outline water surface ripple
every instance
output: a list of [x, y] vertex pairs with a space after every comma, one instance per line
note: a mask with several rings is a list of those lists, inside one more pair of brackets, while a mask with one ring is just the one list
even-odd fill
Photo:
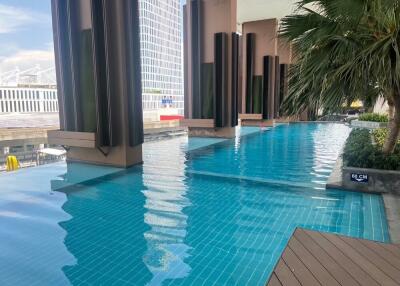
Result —
[[325, 189], [325, 184], [340, 151], [350, 131], [348, 127], [338, 124], [290, 124], [262, 132], [257, 129], [241, 130], [252, 134], [231, 140], [189, 139], [184, 136], [162, 141], [148, 142], [144, 145], [144, 164], [127, 170], [106, 170], [109, 175], [83, 183], [75, 184], [61, 192], [51, 189], [66, 181], [75, 182], [73, 174], [86, 175], [88, 169], [78, 164], [54, 164], [10, 174], [0, 174], [0, 285], [264, 285], [294, 229], [300, 227], [381, 241], [389, 241], [385, 214], [381, 196]]

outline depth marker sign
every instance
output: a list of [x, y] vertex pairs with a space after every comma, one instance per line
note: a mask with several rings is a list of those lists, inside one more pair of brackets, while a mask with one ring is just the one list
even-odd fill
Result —
[[360, 183], [368, 183], [369, 178], [368, 175], [369, 174], [364, 174], [352, 173], [351, 176], [351, 181], [352, 181]]

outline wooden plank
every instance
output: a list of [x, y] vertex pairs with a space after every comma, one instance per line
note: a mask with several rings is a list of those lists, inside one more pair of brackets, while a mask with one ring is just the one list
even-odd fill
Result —
[[395, 255], [390, 251], [385, 248], [383, 243], [379, 243], [368, 240], [360, 240], [360, 242], [373, 251], [388, 262], [394, 267], [399, 270], [400, 270], [400, 258]]
[[268, 283], [266, 284], [269, 286], [282, 286], [282, 285], [279, 280], [275, 274], [276, 273], [272, 273], [271, 277], [270, 278]]
[[51, 144], [58, 145], [75, 147], [92, 148], [96, 148], [96, 142], [94, 141], [86, 140], [82, 140], [63, 138], [48, 138], [48, 143]]
[[284, 285], [291, 286], [301, 286], [297, 279], [292, 272], [283, 261], [284, 260], [280, 260], [277, 265], [275, 271], [275, 273], [280, 282]]
[[348, 285], [389, 286], [400, 285], [400, 259], [398, 256], [398, 246], [396, 245], [364, 240], [332, 234], [300, 229], [296, 229], [274, 270], [269, 280], [267, 285], [292, 285], [323, 286], [327, 285], [344, 286]]
[[322, 235], [326, 238], [344, 253], [348, 257], [361, 267], [365, 271], [371, 275], [374, 279], [384, 286], [388, 285], [389, 286], [393, 286], [398, 285], [397, 283], [372, 263], [367, 260], [354, 249], [349, 245], [347, 244], [337, 236], [331, 234], [323, 233]]
[[344, 269], [334, 260], [326, 253], [324, 249], [317, 244], [301, 229], [297, 229], [294, 235], [307, 250], [319, 261], [324, 268], [328, 270], [335, 279], [343, 286], [350, 286], [359, 285], [359, 283]]
[[383, 247], [389, 251], [395, 256], [399, 258], [400, 258], [400, 248], [395, 244], [382, 244], [382, 248]]
[[338, 248], [327, 239], [319, 233], [317, 232], [306, 231], [314, 241], [324, 249], [335, 261], [341, 265], [362, 285], [379, 286], [379, 284], [366, 272], [355, 263], [349, 258], [341, 252], [339, 248]]
[[389, 263], [370, 249], [363, 244], [358, 240], [353, 238], [345, 237], [340, 237], [343, 241], [352, 247], [357, 251], [359, 252], [359, 254], [363, 256], [372, 263], [378, 268], [380, 269], [395, 281], [400, 285], [400, 271], [394, 267]]
[[314, 277], [318, 280], [321, 285], [328, 286], [332, 285], [341, 286], [335, 279], [319, 262], [296, 238], [294, 235], [289, 242], [289, 246], [306, 267], [311, 271]]
[[47, 133], [49, 138], [65, 138], [69, 139], [86, 140], [95, 140], [96, 134], [92, 132], [73, 132], [69, 131], [53, 130], [49, 130]]
[[180, 121], [180, 125], [182, 126], [198, 128], [214, 128], [215, 125], [214, 120], [215, 119], [184, 119]]
[[312, 286], [316, 286], [321, 285], [312, 274], [309, 270], [294, 253], [291, 249], [290, 247], [287, 247], [283, 254], [281, 259], [285, 262], [288, 267], [296, 277], [299, 282], [303, 285]]
[[242, 113], [238, 115], [241, 120], [262, 120], [263, 118], [262, 119], [262, 114], [251, 114], [247, 113], [247, 114]]
[[275, 120], [258, 120], [260, 121], [254, 120], [241, 120], [241, 126], [250, 126], [261, 127], [259, 126], [266, 127], [273, 127], [275, 124]]

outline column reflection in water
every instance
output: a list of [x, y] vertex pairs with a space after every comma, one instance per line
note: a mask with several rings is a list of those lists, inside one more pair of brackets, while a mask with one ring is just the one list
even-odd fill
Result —
[[63, 206], [63, 210], [72, 217], [68, 220], [60, 223], [61, 227], [67, 232], [64, 243], [76, 260], [76, 264], [63, 266], [63, 271], [72, 285], [88, 284], [93, 285], [144, 285], [151, 279], [152, 275], [143, 264], [143, 256], [146, 251], [146, 242], [142, 234], [150, 229], [144, 222], [144, 209], [145, 199], [142, 192], [145, 192], [141, 168], [137, 167], [118, 174], [93, 180], [87, 183], [71, 186], [64, 190], [68, 199]]
[[174, 279], [185, 278], [191, 270], [190, 266], [185, 263], [185, 259], [189, 254], [190, 246], [185, 244], [185, 240], [187, 233], [187, 221], [188, 217], [184, 212], [184, 208], [190, 206], [191, 204], [187, 197], [188, 188], [185, 182], [185, 147], [187, 143], [187, 138], [182, 137], [178, 138], [154, 143], [146, 143], [144, 151], [143, 180], [145, 188], [143, 192], [145, 197], [145, 207], [146, 211], [144, 216], [145, 222], [150, 228], [144, 234], [147, 244], [147, 249], [143, 258], [144, 263], [153, 275], [152, 279], [149, 281], [149, 285], [160, 285], [168, 279]]

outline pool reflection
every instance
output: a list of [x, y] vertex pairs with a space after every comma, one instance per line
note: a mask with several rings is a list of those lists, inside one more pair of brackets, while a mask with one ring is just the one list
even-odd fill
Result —
[[[165, 147], [158, 143], [147, 143], [144, 151], [145, 161], [143, 165], [83, 183], [64, 188], [63, 192], [67, 195], [67, 200], [63, 206], [63, 210], [70, 215], [71, 219], [61, 222], [60, 226], [66, 231], [65, 245], [76, 260], [76, 264], [63, 267], [63, 271], [72, 284], [88, 283], [93, 284], [108, 284], [161, 285], [164, 281], [187, 277], [191, 269], [185, 262], [190, 246], [185, 244], [187, 217], [183, 210], [191, 204], [187, 197], [187, 188], [184, 177], [185, 165], [185, 147], [178, 144], [167, 152]], [[176, 161], [164, 164], [171, 155]], [[188, 142], [180, 142], [184, 145]]]
[[[337, 137], [344, 126], [291, 125], [229, 141], [207, 139], [189, 140], [184, 136], [169, 140], [146, 143], [144, 147], [144, 164], [127, 170], [114, 169], [76, 164], [54, 164], [0, 176], [0, 285], [212, 285], [263, 285], [292, 232], [297, 226], [383, 241], [389, 240], [381, 196], [316, 189], [332, 166], [341, 141], [328, 136], [328, 128], [337, 128]], [[204, 148], [211, 143], [216, 145]]]

